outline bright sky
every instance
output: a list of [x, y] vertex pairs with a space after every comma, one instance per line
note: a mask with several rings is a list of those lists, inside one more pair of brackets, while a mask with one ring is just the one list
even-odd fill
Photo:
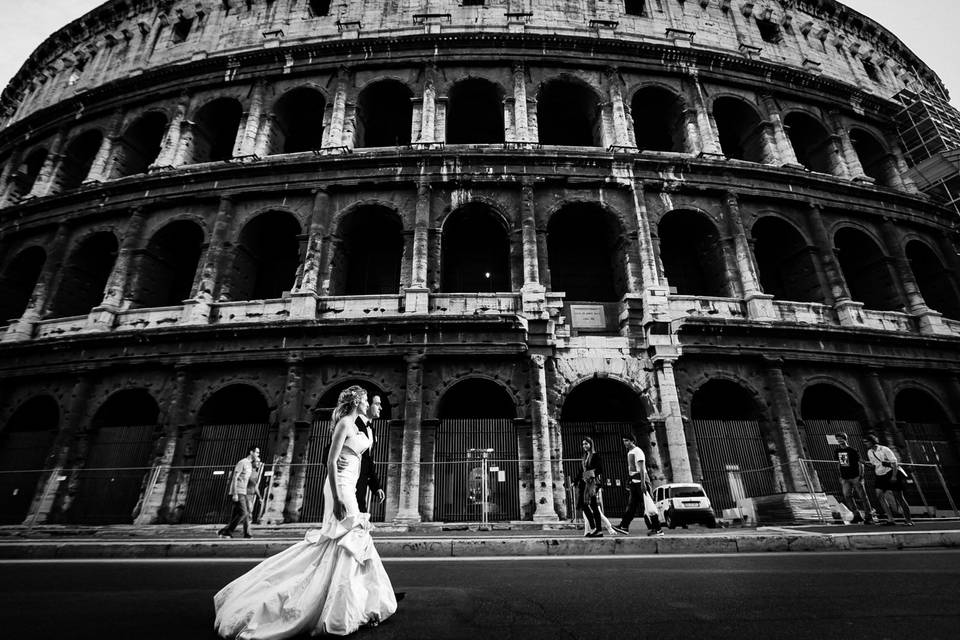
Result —
[[[957, 61], [959, 48], [956, 39], [956, 28], [960, 23], [960, 2], [956, 0], [913, 0], [907, 3], [902, 0], [843, 0], [848, 6], [876, 20], [896, 34], [943, 79], [953, 98], [952, 103], [960, 107], [960, 65]], [[29, 55], [49, 34], [101, 4], [100, 0], [0, 0], [0, 5], [8, 8], [0, 22], [0, 82], [5, 86]]]

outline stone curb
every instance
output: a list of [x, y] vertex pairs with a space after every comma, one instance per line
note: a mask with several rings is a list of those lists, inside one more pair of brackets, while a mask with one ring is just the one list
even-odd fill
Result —
[[[610, 537], [595, 539], [544, 536], [533, 538], [502, 537], [431, 539], [384, 537], [376, 539], [376, 547], [383, 558], [448, 558], [601, 555], [664, 555], [687, 554], [893, 550], [925, 548], [960, 548], [960, 530], [952, 531], [846, 534], [758, 535], [635, 537]], [[0, 560], [47, 559], [69, 559], [262, 558], [276, 553], [293, 544], [289, 539], [248, 541], [194, 540], [186, 541], [99, 541], [93, 540], [0, 542]]]

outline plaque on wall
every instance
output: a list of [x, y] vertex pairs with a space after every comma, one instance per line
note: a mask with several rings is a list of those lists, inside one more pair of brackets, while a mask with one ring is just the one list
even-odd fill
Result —
[[575, 329], [588, 329], [602, 330], [606, 328], [607, 324], [606, 320], [605, 309], [603, 305], [578, 304], [570, 305], [571, 326]]

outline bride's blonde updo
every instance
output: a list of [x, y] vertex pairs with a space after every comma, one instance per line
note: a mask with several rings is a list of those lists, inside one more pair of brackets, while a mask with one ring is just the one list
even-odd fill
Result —
[[337, 406], [333, 411], [330, 429], [333, 430], [341, 418], [350, 413], [354, 408], [359, 406], [363, 399], [367, 398], [367, 391], [358, 385], [352, 385], [341, 392], [338, 397]]

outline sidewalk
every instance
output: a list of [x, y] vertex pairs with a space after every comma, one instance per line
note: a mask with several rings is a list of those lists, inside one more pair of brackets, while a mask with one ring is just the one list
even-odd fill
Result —
[[[492, 531], [477, 531], [476, 526], [425, 524], [412, 529], [381, 524], [374, 533], [377, 549], [383, 558], [438, 558], [471, 557], [739, 553], [798, 551], [842, 551], [960, 547], [960, 520], [919, 521], [917, 527], [893, 526], [814, 525], [752, 528], [667, 530], [663, 537], [647, 537], [642, 525], [635, 534], [582, 538], [582, 529], [568, 523], [544, 526], [526, 522], [495, 526]], [[30, 528], [18, 526], [0, 527], [0, 560], [112, 558], [145, 559], [176, 558], [260, 558], [277, 553], [302, 538], [310, 527], [303, 525], [255, 526], [253, 539], [218, 539], [216, 533], [217, 525], [182, 525], [81, 527], [75, 526], [42, 525]]]

